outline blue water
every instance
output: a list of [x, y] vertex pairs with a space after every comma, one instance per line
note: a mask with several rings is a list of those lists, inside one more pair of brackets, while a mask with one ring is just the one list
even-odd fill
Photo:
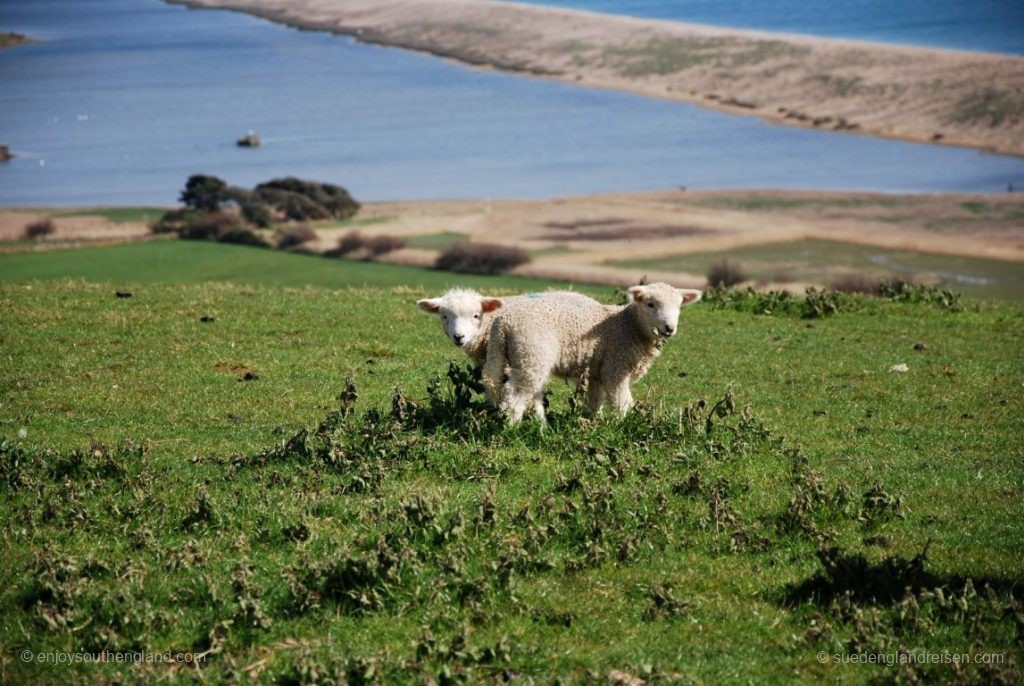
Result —
[[[190, 10], [152, 0], [2, 0], [0, 26], [41, 38], [40, 42], [0, 51], [0, 137], [19, 157], [0, 165], [0, 205], [171, 204], [190, 173], [211, 173], [244, 187], [284, 174], [342, 184], [361, 200], [518, 196], [534, 197], [675, 187], [706, 188], [768, 187], [900, 191], [1003, 191], [1009, 182], [1024, 188], [1024, 160], [972, 151], [769, 125], [751, 117], [732, 116], [687, 105], [533, 79], [475, 71], [412, 52], [355, 44], [349, 39], [318, 32], [301, 32], [234, 12]], [[234, 139], [252, 129], [265, 141], [260, 149], [237, 149]]]
[[534, 4], [556, 5], [593, 11], [752, 29], [979, 51], [1024, 54], [1024, 0], [824, 0], [522, 0]]

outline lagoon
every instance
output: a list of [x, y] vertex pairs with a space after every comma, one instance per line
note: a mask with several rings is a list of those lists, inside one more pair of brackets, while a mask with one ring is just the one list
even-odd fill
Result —
[[[0, 52], [0, 142], [9, 144], [17, 158], [0, 166], [0, 205], [171, 204], [190, 173], [212, 173], [243, 187], [287, 174], [342, 184], [361, 200], [552, 196], [663, 188], [799, 188], [927, 192], [942, 191], [997, 192], [1024, 185], [1024, 160], [968, 150], [769, 125], [755, 118], [731, 115], [683, 104], [467, 68], [409, 51], [359, 44], [346, 37], [294, 30], [246, 15], [224, 11], [197, 11], [152, 0], [6, 0], [0, 6], [0, 28], [33, 36], [39, 41]], [[235, 138], [251, 130], [263, 138], [262, 148], [236, 148]]]

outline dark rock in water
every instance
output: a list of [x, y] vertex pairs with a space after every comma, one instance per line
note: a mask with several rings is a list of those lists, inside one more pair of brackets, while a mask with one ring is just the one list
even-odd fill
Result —
[[0, 144], [0, 162], [7, 161], [13, 158], [14, 156], [10, 151], [8, 145]]
[[261, 145], [261, 141], [260, 137], [254, 134], [248, 134], [237, 139], [236, 144], [240, 147], [258, 147]]

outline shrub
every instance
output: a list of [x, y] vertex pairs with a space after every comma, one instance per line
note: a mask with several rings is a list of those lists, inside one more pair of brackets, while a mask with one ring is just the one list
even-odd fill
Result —
[[363, 247], [366, 241], [365, 237], [357, 231], [351, 231], [339, 237], [336, 249], [330, 252], [335, 255], [340, 256], [348, 255]]
[[255, 231], [250, 228], [239, 225], [234, 225], [221, 233], [215, 238], [219, 242], [246, 245], [261, 247], [270, 247], [269, 243]]
[[55, 233], [55, 226], [53, 221], [50, 217], [46, 217], [32, 222], [26, 225], [24, 231], [24, 238], [31, 240], [37, 240]]
[[235, 229], [241, 227], [241, 222], [237, 215], [227, 212], [216, 212], [207, 214], [193, 215], [190, 219], [185, 221], [178, 233], [181, 238], [195, 240], [219, 240], [222, 236]]
[[442, 252], [438, 257], [435, 263], [435, 268], [455, 272], [481, 274], [497, 274], [505, 272], [515, 267], [530, 262], [530, 257], [526, 252], [518, 248], [494, 244], [470, 243], [454, 245]]
[[318, 183], [289, 177], [281, 179], [275, 179], [257, 186], [254, 192], [262, 201], [274, 206], [289, 217], [298, 221], [327, 218], [347, 219], [355, 215], [360, 206], [343, 187], [330, 184]]
[[326, 208], [307, 197], [302, 195], [292, 193], [288, 194], [283, 204], [280, 208], [287, 218], [297, 221], [317, 220], [330, 218], [331, 214]]
[[180, 233], [187, 224], [195, 220], [198, 216], [195, 210], [184, 208], [181, 208], [167, 211], [160, 219], [151, 226], [151, 232], [158, 234], [163, 233]]
[[749, 279], [740, 264], [727, 260], [723, 260], [711, 266], [707, 274], [708, 286], [712, 288], [729, 288], [743, 282]]
[[310, 241], [314, 241], [318, 239], [318, 235], [315, 230], [307, 226], [297, 226], [281, 231], [277, 237], [277, 248], [286, 250], [297, 247]]
[[209, 212], [216, 212], [222, 204], [229, 202], [233, 199], [226, 183], [222, 180], [214, 176], [198, 174], [189, 177], [179, 199], [188, 207], [197, 210]]
[[348, 256], [362, 252], [361, 259], [370, 260], [378, 256], [402, 248], [407, 244], [403, 238], [387, 235], [365, 236], [357, 231], [350, 231], [340, 237], [336, 248], [326, 253], [331, 256]]
[[847, 274], [828, 284], [831, 290], [847, 293], [889, 297], [893, 293], [913, 289], [916, 285], [914, 280], [911, 276], [881, 277], [873, 277], [860, 274]]
[[389, 235], [376, 235], [366, 240], [365, 246], [371, 256], [375, 257], [405, 247], [406, 241], [401, 238]]
[[274, 219], [274, 214], [268, 206], [258, 200], [251, 200], [240, 204], [241, 214], [245, 220], [254, 225], [263, 228], [270, 226]]

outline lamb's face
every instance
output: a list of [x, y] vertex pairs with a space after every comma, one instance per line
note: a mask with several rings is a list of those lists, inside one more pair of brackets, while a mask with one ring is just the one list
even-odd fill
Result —
[[673, 336], [678, 328], [678, 320], [681, 307], [700, 301], [703, 292], [693, 289], [677, 289], [665, 283], [655, 283], [650, 285], [633, 286], [628, 291], [643, 329], [659, 337], [666, 338]]
[[493, 311], [501, 307], [501, 301], [493, 298], [486, 298], [473, 291], [453, 290], [438, 298], [420, 300], [417, 304], [423, 310], [438, 315], [446, 335], [455, 346], [463, 348], [471, 343], [480, 335], [485, 313]]

